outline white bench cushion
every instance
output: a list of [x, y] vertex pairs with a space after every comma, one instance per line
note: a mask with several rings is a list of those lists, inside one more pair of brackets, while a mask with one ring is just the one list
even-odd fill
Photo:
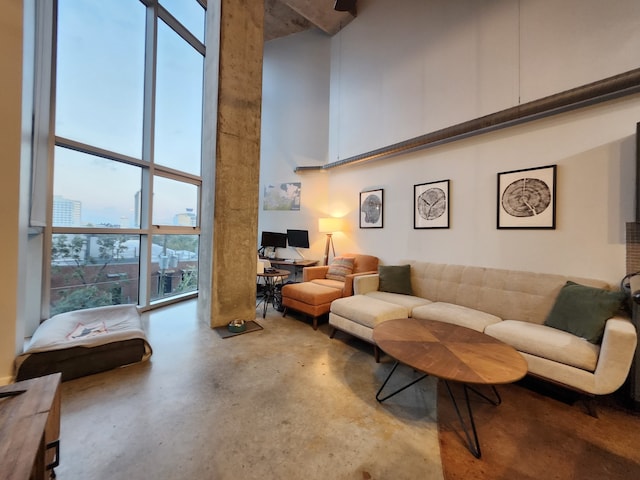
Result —
[[592, 372], [595, 370], [600, 350], [600, 347], [570, 333], [547, 326], [516, 320], [505, 320], [499, 323], [487, 326], [484, 333], [504, 342], [514, 347], [519, 351], [558, 362]]
[[443, 302], [434, 302], [427, 305], [414, 308], [412, 316], [417, 319], [434, 320], [454, 324], [481, 332], [483, 332], [487, 326], [501, 322], [500, 318], [494, 315], [484, 312], [462, 306]]
[[420, 297], [409, 295], [395, 293], [376, 291], [365, 293], [366, 296], [387, 302], [405, 307], [408, 309], [408, 315], [411, 317], [414, 308], [432, 303], [431, 301]]
[[339, 298], [331, 303], [330, 311], [335, 314], [367, 327], [373, 328], [378, 324], [386, 320], [402, 318], [408, 318], [408, 309], [405, 307], [369, 297], [368, 295], [355, 295], [350, 297]]

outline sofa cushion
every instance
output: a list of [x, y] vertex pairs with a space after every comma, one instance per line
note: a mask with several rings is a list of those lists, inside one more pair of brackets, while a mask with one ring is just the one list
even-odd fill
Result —
[[400, 305], [407, 308], [409, 317], [411, 317], [414, 308], [431, 303], [431, 301], [420, 297], [395, 293], [376, 291], [372, 291], [365, 294], [366, 296], [398, 305]]
[[578, 284], [568, 280], [560, 291], [544, 325], [571, 333], [587, 340], [592, 343], [596, 344], [600, 342], [604, 331], [605, 322], [619, 311], [626, 296], [622, 291], [610, 291]]
[[326, 277], [328, 279], [340, 281], [345, 282], [345, 277], [353, 272], [355, 259], [352, 257], [337, 257], [333, 259], [333, 260], [327, 272]]
[[378, 266], [379, 280], [379, 290], [383, 292], [398, 293], [408, 295], [412, 295], [410, 264], [404, 265]]
[[380, 300], [363, 295], [353, 295], [355, 296], [346, 297], [335, 300], [331, 303], [330, 311], [335, 314], [370, 328], [374, 328], [377, 324], [390, 319], [408, 318], [408, 311], [405, 307]]
[[570, 333], [550, 327], [516, 320], [505, 320], [498, 323], [487, 326], [485, 333], [514, 347], [519, 351], [558, 362], [592, 372], [595, 370], [600, 350], [600, 347]]
[[417, 307], [413, 309], [412, 318], [440, 321], [466, 327], [481, 332], [483, 332], [487, 326], [502, 321], [499, 317], [488, 313], [462, 306], [443, 302], [434, 302], [427, 305]]

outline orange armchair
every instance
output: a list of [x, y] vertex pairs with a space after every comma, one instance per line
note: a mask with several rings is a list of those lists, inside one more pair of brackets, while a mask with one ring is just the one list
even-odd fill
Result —
[[284, 317], [289, 309], [299, 311], [311, 317], [313, 322], [313, 328], [317, 329], [317, 318], [329, 312], [331, 303], [335, 299], [353, 295], [353, 280], [355, 276], [373, 273], [377, 273], [378, 263], [378, 258], [370, 255], [354, 254], [347, 254], [342, 257], [354, 258], [352, 272], [341, 275], [335, 275], [336, 266], [322, 266], [304, 267], [303, 272], [303, 282], [284, 285], [282, 289], [282, 304], [285, 308], [283, 315]]
[[354, 258], [353, 272], [344, 276], [344, 281], [328, 278], [327, 275], [332, 265], [307, 267], [303, 268], [303, 282], [310, 282], [329, 287], [341, 289], [343, 298], [344, 297], [353, 295], [353, 277], [360, 275], [377, 273], [378, 265], [379, 261], [378, 257], [362, 254], [352, 254], [350, 253], [340, 256], [345, 257]]

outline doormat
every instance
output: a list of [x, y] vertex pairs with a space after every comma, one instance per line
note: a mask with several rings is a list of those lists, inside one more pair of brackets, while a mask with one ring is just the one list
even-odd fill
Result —
[[224, 326], [213, 328], [217, 331], [221, 338], [226, 338], [233, 337], [239, 335], [256, 331], [264, 329], [263, 327], [253, 320], [248, 320], [250, 321], [245, 321], [246, 329], [240, 332], [231, 332], [226, 325]]

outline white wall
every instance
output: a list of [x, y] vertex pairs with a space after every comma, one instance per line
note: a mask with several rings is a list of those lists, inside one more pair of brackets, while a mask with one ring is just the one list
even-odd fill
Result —
[[[625, 275], [625, 223], [634, 219], [635, 149], [635, 123], [640, 120], [640, 95], [630, 99], [563, 115], [400, 157], [342, 169], [331, 176], [330, 188], [334, 199], [350, 199], [352, 208], [347, 216], [354, 229], [348, 240], [354, 244], [348, 250], [358, 249], [377, 255], [387, 263], [394, 263], [404, 259], [422, 259], [438, 262], [481, 265], [601, 278], [616, 283]], [[496, 226], [497, 172], [557, 164], [557, 213], [555, 230], [498, 230]], [[413, 230], [413, 184], [450, 179], [450, 228], [441, 230]], [[384, 229], [358, 229], [358, 192], [372, 187], [384, 188]]]
[[[311, 166], [324, 164], [327, 160], [329, 117], [329, 85], [330, 39], [318, 31], [309, 31], [292, 36], [266, 42], [264, 51], [260, 189], [258, 241], [263, 230], [285, 233], [287, 229], [309, 229], [311, 249], [301, 252], [310, 258], [322, 258], [325, 236], [317, 233], [317, 217], [327, 215], [327, 188], [328, 174], [309, 174], [302, 176], [293, 172], [297, 166]], [[263, 211], [264, 189], [266, 185], [276, 185], [290, 182], [301, 182], [301, 211]], [[278, 251], [278, 256], [285, 258], [299, 258], [294, 250]]]
[[330, 160], [344, 159], [420, 135], [640, 67], [640, 2], [629, 0], [606, 2], [599, 0], [421, 0], [360, 0], [358, 17], [332, 39], [332, 94]]
[[613, 1], [591, 0], [520, 0], [520, 36], [516, 39], [520, 45], [520, 89], [523, 103], [637, 68], [640, 64], [640, 2], [633, 0], [617, 0]]
[[[635, 125], [640, 119], [640, 96], [636, 95], [434, 148], [354, 166], [332, 169], [323, 174], [299, 175], [303, 185], [328, 176], [328, 197], [318, 188], [318, 203], [326, 205], [326, 214], [345, 215], [351, 225], [350, 231], [334, 237], [338, 252], [361, 251], [378, 255], [387, 264], [410, 258], [597, 277], [617, 283], [625, 273], [625, 223], [634, 219], [635, 172]], [[331, 40], [329, 161], [342, 159], [640, 67], [640, 4], [634, 0], [611, 2], [567, 0], [478, 1], [412, 0], [360, 0], [358, 17]], [[556, 230], [497, 230], [496, 225], [497, 172], [557, 164], [558, 168]], [[413, 184], [451, 179], [451, 228], [440, 230], [413, 230]], [[374, 188], [384, 188], [384, 229], [358, 229], [358, 192]], [[283, 117], [282, 123], [267, 127], [285, 133], [280, 142], [294, 142], [306, 127]], [[272, 55], [281, 47], [285, 53], [300, 38], [299, 34], [270, 45]], [[325, 59], [299, 53], [296, 68]], [[306, 198], [302, 205], [313, 213], [315, 200]], [[277, 225], [261, 211], [261, 225]], [[299, 109], [299, 113], [314, 116], [314, 110]], [[278, 86], [285, 102], [287, 86]], [[266, 103], [262, 125], [266, 125], [268, 107]], [[261, 167], [279, 169], [281, 164]], [[322, 88], [321, 77], [313, 79]]]

